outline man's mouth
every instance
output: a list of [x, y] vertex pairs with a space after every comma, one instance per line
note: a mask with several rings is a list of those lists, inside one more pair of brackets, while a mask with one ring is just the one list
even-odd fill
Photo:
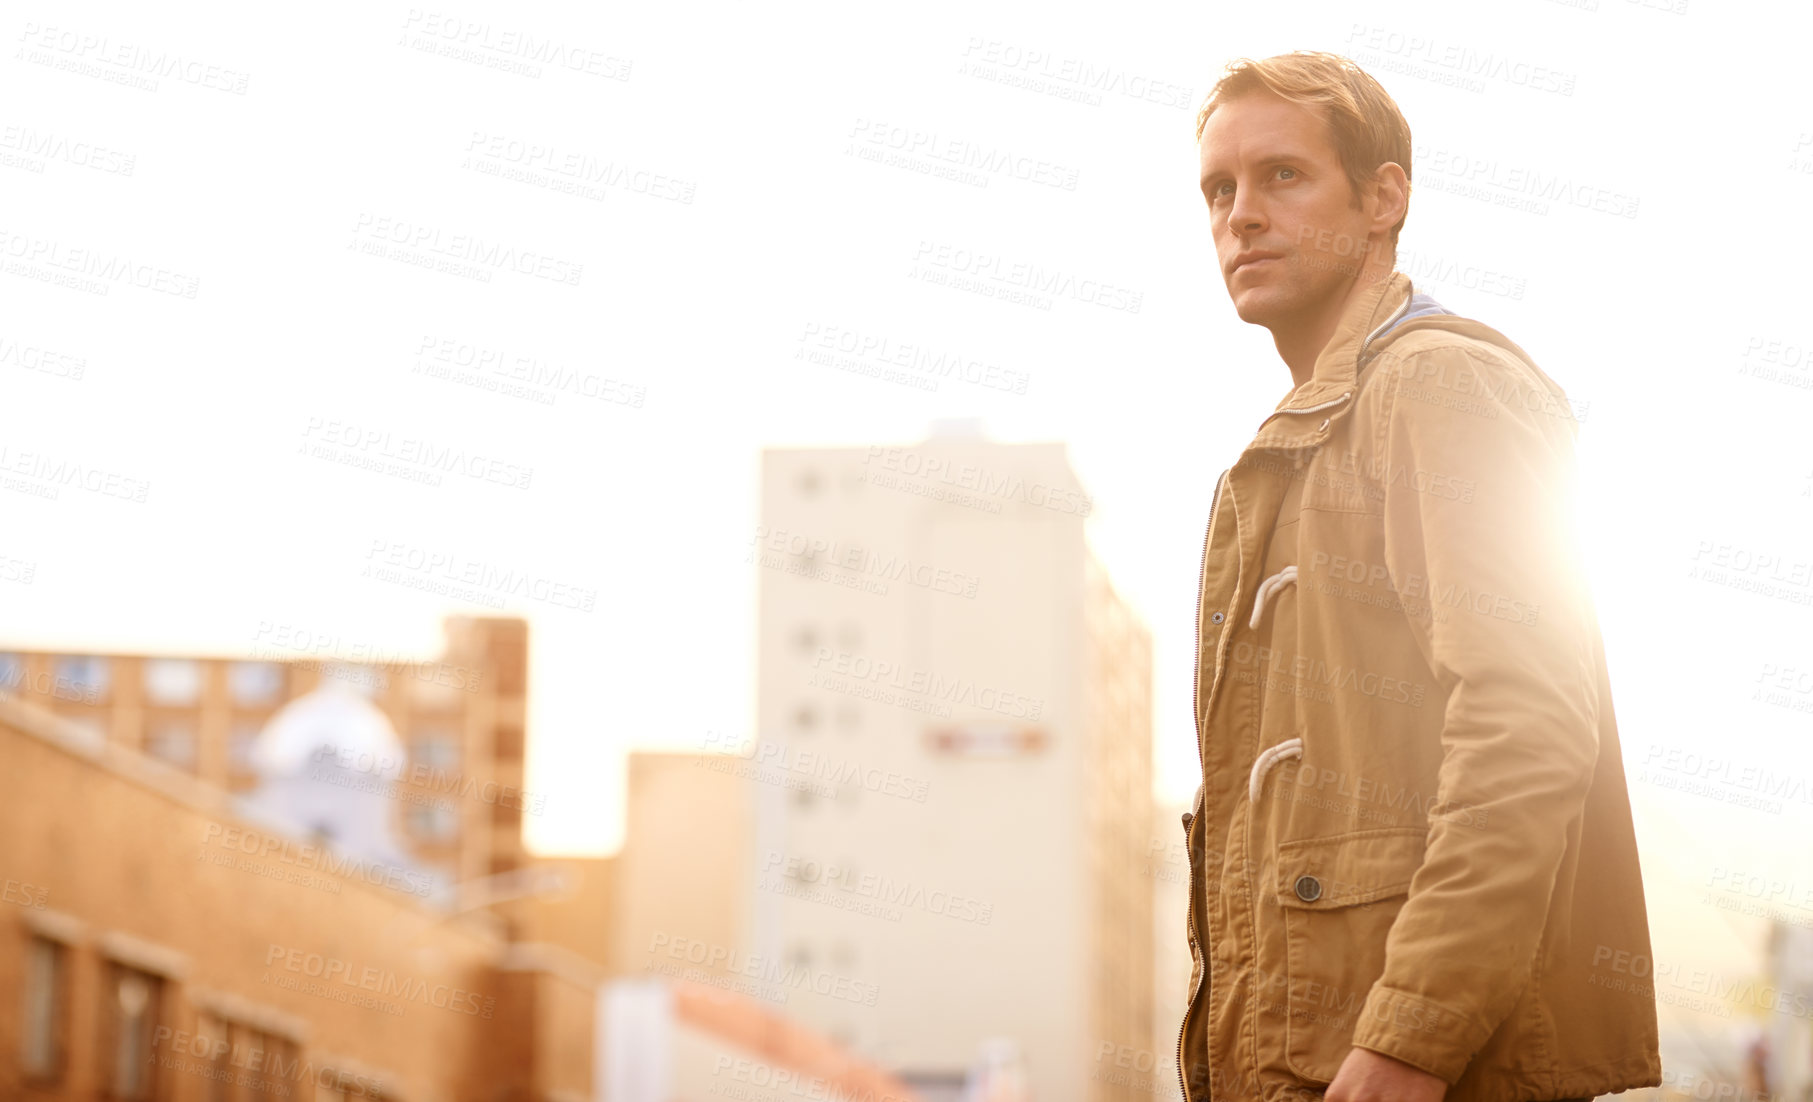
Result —
[[1227, 268], [1227, 275], [1230, 279], [1247, 270], [1258, 270], [1268, 262], [1277, 263], [1285, 258], [1273, 252], [1265, 252], [1256, 248], [1251, 252], [1244, 252], [1235, 258], [1232, 268]]
[[1241, 271], [1269, 261], [1278, 262], [1281, 258], [1277, 253], [1255, 251], [1251, 253], [1243, 253], [1236, 257], [1233, 265], [1229, 271], [1230, 278]]

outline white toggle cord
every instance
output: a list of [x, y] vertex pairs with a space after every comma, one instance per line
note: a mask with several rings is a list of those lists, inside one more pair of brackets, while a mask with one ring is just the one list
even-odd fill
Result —
[[1275, 762], [1292, 757], [1302, 757], [1302, 738], [1292, 738], [1262, 751], [1256, 760], [1249, 778], [1249, 800], [1255, 803], [1259, 797], [1264, 775]]
[[1258, 627], [1267, 599], [1274, 593], [1282, 590], [1284, 586], [1296, 582], [1298, 573], [1297, 566], [1293, 565], [1284, 568], [1276, 574], [1266, 579], [1259, 585], [1255, 599], [1254, 609], [1248, 625], [1254, 629]]
[[[1254, 802], [1258, 801], [1264, 776], [1271, 766], [1277, 761], [1302, 755], [1302, 738], [1293, 738], [1265, 750], [1256, 759], [1249, 778], [1249, 799]], [[1294, 565], [1290, 565], [1264, 580], [1258, 588], [1249, 625], [1256, 629], [1263, 614], [1266, 602], [1271, 595], [1296, 582], [1299, 569]]]

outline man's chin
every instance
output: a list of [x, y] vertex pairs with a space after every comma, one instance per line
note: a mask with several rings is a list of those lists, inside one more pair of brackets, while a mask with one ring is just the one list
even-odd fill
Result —
[[1237, 315], [1243, 322], [1268, 327], [1290, 315], [1288, 304], [1281, 301], [1281, 296], [1267, 288], [1250, 288], [1233, 296], [1233, 304]]

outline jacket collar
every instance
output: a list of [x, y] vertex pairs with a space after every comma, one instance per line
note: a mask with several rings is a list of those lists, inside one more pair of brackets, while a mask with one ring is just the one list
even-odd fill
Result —
[[1346, 305], [1330, 341], [1318, 357], [1309, 380], [1292, 390], [1261, 426], [1249, 448], [1298, 448], [1316, 445], [1326, 438], [1329, 423], [1350, 408], [1360, 363], [1371, 340], [1400, 316], [1410, 303], [1412, 292], [1410, 278], [1395, 270], [1389, 277], [1358, 289]]

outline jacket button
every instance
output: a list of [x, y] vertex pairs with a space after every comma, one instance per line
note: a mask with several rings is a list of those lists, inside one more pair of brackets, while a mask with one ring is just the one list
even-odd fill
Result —
[[1225, 619], [1225, 613], [1218, 611], [1211, 615], [1211, 621], [1216, 624], [1222, 623]]
[[1315, 877], [1309, 875], [1299, 876], [1294, 885], [1296, 895], [1305, 902], [1313, 902], [1321, 896], [1321, 885]]
[[1182, 813], [1181, 818], [1184, 831], [1188, 833], [1192, 824], [1194, 816], [1192, 812], [1187, 811]]

